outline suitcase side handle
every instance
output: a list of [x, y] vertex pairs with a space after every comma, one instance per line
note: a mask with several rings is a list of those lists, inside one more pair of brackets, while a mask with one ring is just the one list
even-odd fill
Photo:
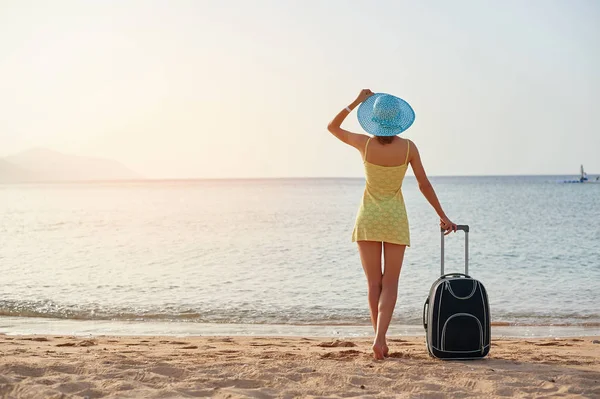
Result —
[[450, 273], [442, 275], [439, 279], [441, 279], [452, 276], [456, 276], [470, 278], [472, 277], [468, 275], [463, 273]]
[[[457, 230], [461, 230], [465, 232], [465, 270], [464, 274], [468, 276], [468, 261], [469, 255], [468, 257], [469, 243], [468, 238], [470, 229], [468, 225], [457, 225]], [[444, 232], [446, 231], [442, 228], [440, 228], [441, 232], [441, 275], [444, 275], [444, 257], [445, 253], [444, 251], [445, 237]]]
[[429, 297], [428, 297], [425, 302], [423, 308], [423, 325], [426, 331], [428, 326], [427, 324], [426, 315], [426, 310], [428, 306], [429, 302]]

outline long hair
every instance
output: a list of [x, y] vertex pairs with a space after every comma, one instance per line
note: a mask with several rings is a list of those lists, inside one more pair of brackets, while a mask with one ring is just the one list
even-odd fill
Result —
[[392, 140], [393, 142], [395, 136], [376, 136], [376, 138], [379, 143], [383, 145], [392, 143]]

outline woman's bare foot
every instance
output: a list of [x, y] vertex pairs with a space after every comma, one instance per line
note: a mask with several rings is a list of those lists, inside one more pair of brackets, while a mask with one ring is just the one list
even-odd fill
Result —
[[383, 349], [383, 353], [384, 357], [389, 357], [389, 348], [386, 343], [385, 345], [384, 343]]
[[381, 344], [377, 342], [376, 342], [372, 345], [373, 355], [374, 359], [379, 360], [383, 360], [385, 356], [385, 344]]

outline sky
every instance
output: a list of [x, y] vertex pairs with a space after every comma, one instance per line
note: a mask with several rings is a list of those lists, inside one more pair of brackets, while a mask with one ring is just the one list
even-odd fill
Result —
[[[600, 6], [596, 0], [401, 1], [307, 0], [302, 1], [190, 0], [40, 1], [0, 0], [0, 157], [39, 146], [67, 153], [115, 159], [148, 178], [311, 177], [357, 177], [363, 175], [360, 154], [328, 133], [326, 124], [364, 88], [396, 95], [410, 102], [417, 116], [414, 125], [403, 134], [418, 146], [426, 171], [431, 175], [577, 174], [582, 163], [590, 174], [600, 173]], [[361, 133], [354, 111], [342, 126]]]

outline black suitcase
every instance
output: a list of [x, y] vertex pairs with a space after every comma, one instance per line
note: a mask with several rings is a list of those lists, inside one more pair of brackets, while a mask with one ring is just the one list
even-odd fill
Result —
[[426, 339], [428, 351], [431, 356], [441, 359], [455, 360], [478, 359], [484, 358], [490, 352], [491, 329], [489, 305], [486, 291], [482, 283], [468, 275], [468, 241], [469, 225], [459, 225], [458, 229], [465, 232], [465, 274], [459, 273], [444, 274], [444, 246], [445, 238], [443, 228], [441, 234], [441, 276], [433, 284], [423, 309], [423, 324], [426, 331]]

